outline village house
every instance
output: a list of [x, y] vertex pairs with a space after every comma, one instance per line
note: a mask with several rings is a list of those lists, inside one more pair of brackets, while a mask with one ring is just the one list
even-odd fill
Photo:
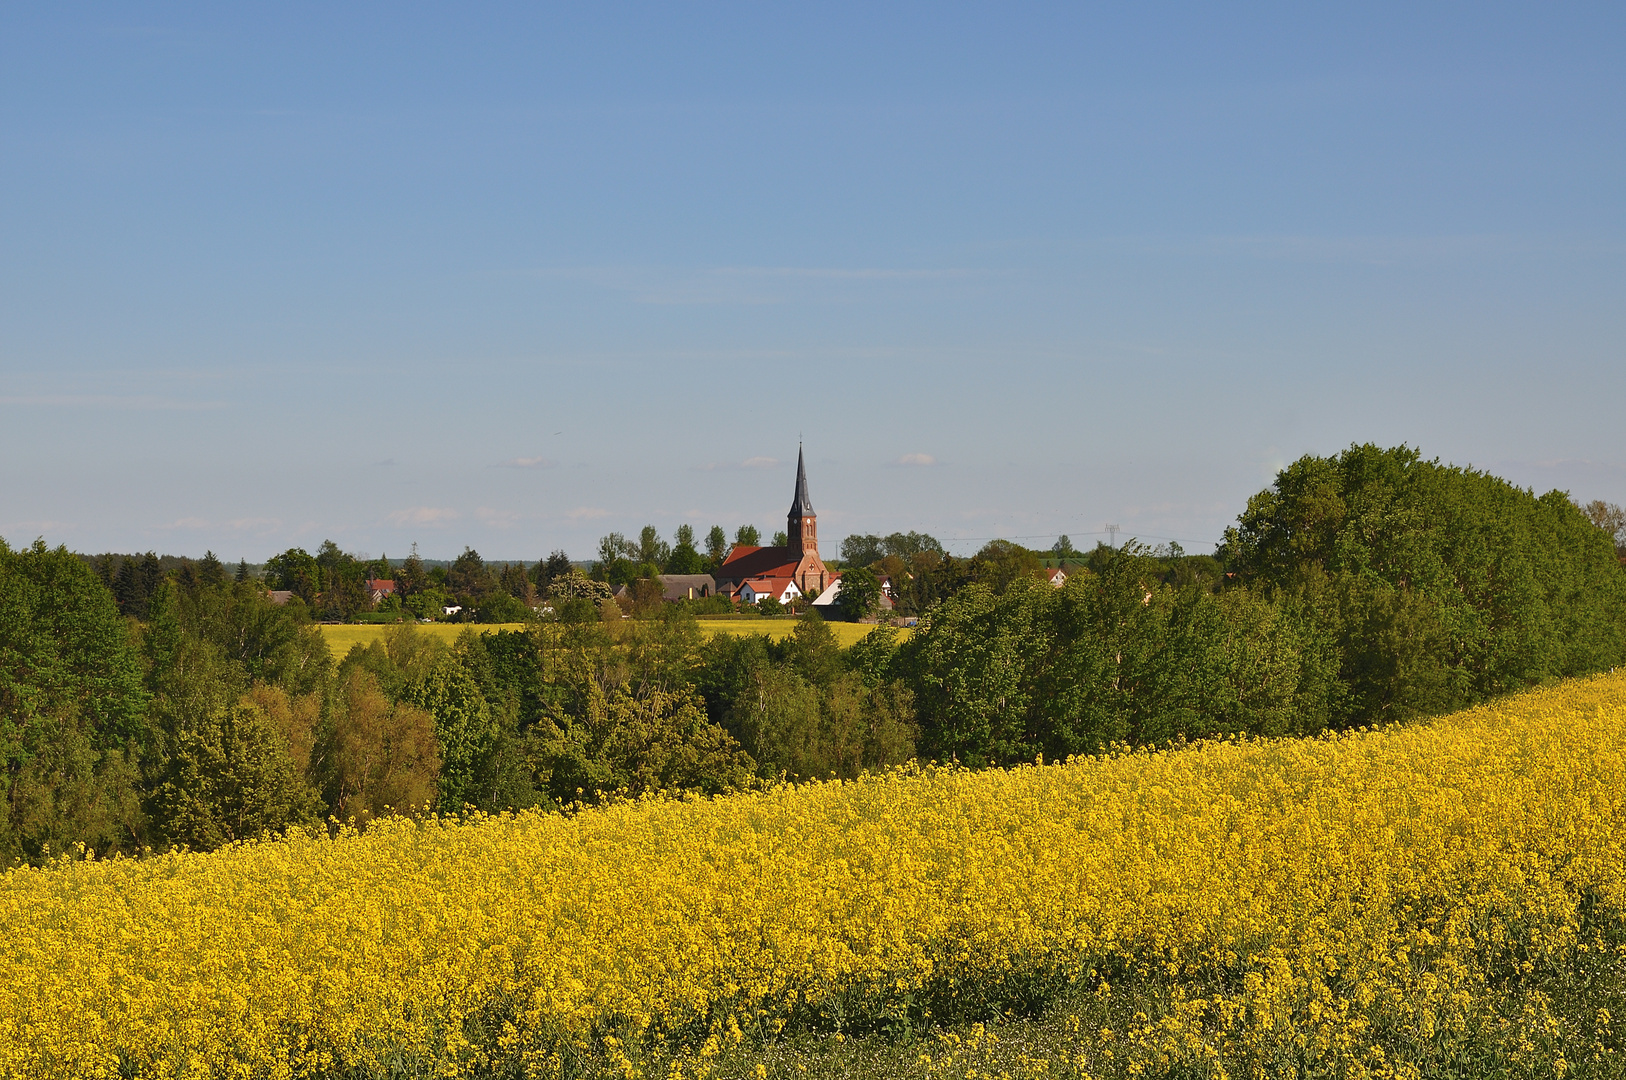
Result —
[[717, 583], [711, 574], [665, 574], [658, 577], [663, 590], [663, 599], [670, 602], [708, 598], [717, 592]]
[[803, 594], [793, 580], [788, 577], [759, 577], [745, 580], [740, 586], [737, 595], [740, 601], [749, 604], [756, 604], [765, 598], [772, 597], [782, 604], [787, 604]]

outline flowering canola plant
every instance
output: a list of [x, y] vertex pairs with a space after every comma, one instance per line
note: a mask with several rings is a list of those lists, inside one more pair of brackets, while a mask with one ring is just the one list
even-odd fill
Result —
[[[375, 823], [363, 834], [305, 835], [138, 860], [66, 861], [0, 878], [0, 1077], [144, 1077], [561, 1074], [588, 1051], [634, 1060], [637, 1045], [677, 1046], [701, 1062], [717, 1043], [803, 1027], [831, 1031], [979, 1015], [1049, 986], [1103, 996], [1134, 983], [1166, 1006], [1110, 1043], [1153, 1070], [1242, 1059], [1262, 1072], [1319, 1063], [1346, 1075], [1406, 1075], [1405, 1057], [1487, 1030], [1519, 1053], [1554, 1056], [1539, 1038], [1556, 1024], [1519, 980], [1610, 945], [1626, 907], [1626, 677], [1612, 674], [1546, 688], [1430, 722], [1316, 739], [1221, 742], [996, 771], [918, 770], [713, 799], [640, 800], [581, 812]], [[1585, 1037], [1607, 1043], [1607, 1015]]]

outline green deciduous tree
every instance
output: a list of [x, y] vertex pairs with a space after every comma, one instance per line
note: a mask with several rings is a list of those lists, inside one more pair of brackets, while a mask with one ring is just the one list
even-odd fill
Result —
[[440, 758], [435, 719], [427, 710], [402, 702], [391, 702], [371, 673], [359, 667], [350, 670], [340, 687], [333, 720], [316, 749], [315, 775], [334, 816], [363, 822], [386, 813], [432, 808], [436, 803]]
[[693, 527], [685, 524], [678, 527], [670, 553], [665, 560], [665, 572], [669, 574], [698, 574], [704, 572], [706, 564], [705, 559], [696, 548]]
[[863, 567], [853, 567], [843, 571], [840, 580], [840, 587], [836, 599], [836, 605], [844, 619], [855, 622], [873, 615], [879, 606], [881, 595], [880, 583], [874, 573]]
[[710, 569], [714, 569], [722, 564], [728, 553], [729, 547], [725, 531], [718, 525], [713, 525], [708, 532], [706, 540], [706, 555]]
[[434, 732], [441, 759], [438, 803], [443, 812], [457, 813], [467, 805], [475, 805], [481, 765], [490, 752], [498, 734], [496, 724], [479, 683], [456, 654], [444, 659], [425, 675], [407, 688], [405, 700], [434, 717]]
[[297, 825], [312, 824], [320, 818], [321, 803], [295, 766], [288, 744], [264, 711], [249, 700], [192, 715], [171, 730], [167, 759], [151, 798], [155, 819], [168, 842], [204, 850]]
[[843, 564], [850, 567], [867, 567], [878, 562], [884, 557], [885, 553], [881, 537], [874, 534], [853, 534], [844, 538], [840, 547], [840, 557]]
[[62, 548], [47, 549], [42, 542], [15, 552], [0, 539], [0, 864], [40, 860], [49, 852], [64, 852], [78, 842], [98, 851], [138, 849], [144, 837], [135, 761], [145, 740], [149, 698], [143, 683], [140, 658], [111, 593], [91, 565]]
[[1350, 688], [1347, 722], [1364, 722], [1445, 710], [1555, 677], [1580, 674], [1618, 664], [1626, 653], [1626, 581], [1610, 540], [1560, 491], [1538, 497], [1491, 475], [1423, 460], [1415, 450], [1361, 445], [1332, 458], [1304, 457], [1281, 472], [1272, 488], [1255, 496], [1227, 536], [1222, 557], [1236, 577], [1276, 595], [1310, 596], [1341, 648], [1341, 678]]
[[1130, 544], [1092, 572], [1080, 571], [1060, 591], [1035, 578], [1018, 578], [1002, 593], [975, 583], [938, 606], [892, 662], [914, 692], [924, 749], [931, 756], [979, 764], [1006, 764], [1100, 750], [1116, 742], [1155, 742], [1228, 733], [1286, 734], [1325, 723], [1333, 664], [1312, 617], [1242, 591], [1220, 597], [1203, 588], [1176, 589], [1160, 580], [1161, 567], [1140, 545]]
[[621, 690], [605, 691], [589, 686], [582, 715], [570, 725], [549, 748], [549, 771], [552, 796], [561, 802], [617, 791], [636, 796], [647, 792], [690, 790], [712, 795], [743, 788], [750, 783], [754, 763], [727, 731], [709, 721], [699, 700], [695, 696], [657, 691], [639, 697]]

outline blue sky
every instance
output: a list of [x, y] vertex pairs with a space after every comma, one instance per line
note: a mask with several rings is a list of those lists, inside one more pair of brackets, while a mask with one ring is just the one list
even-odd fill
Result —
[[968, 550], [990, 536], [1092, 539], [1108, 525], [1204, 551], [1278, 467], [1302, 453], [1398, 442], [1544, 490], [1626, 503], [1626, 64], [1626, 9], [1618, 5], [760, 5], [284, 5], [0, 5], [0, 532], [9, 542], [260, 558], [330, 537], [351, 551], [534, 559], [557, 547], [585, 558], [607, 530], [782, 524], [800, 437], [827, 547], [849, 532], [927, 530]]

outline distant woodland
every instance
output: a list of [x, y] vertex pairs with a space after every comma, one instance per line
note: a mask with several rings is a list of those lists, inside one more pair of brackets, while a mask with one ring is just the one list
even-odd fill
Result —
[[[28, 863], [81, 852], [138, 854], [172, 847], [209, 848], [286, 829], [390, 814], [557, 807], [655, 791], [725, 792], [760, 785], [856, 775], [919, 759], [976, 768], [1215, 737], [1299, 735], [1433, 715], [1533, 685], [1610, 668], [1626, 659], [1626, 520], [1617, 506], [1522, 490], [1496, 477], [1427, 460], [1411, 449], [1356, 446], [1334, 457], [1303, 457], [1251, 500], [1212, 556], [1139, 544], [1034, 551], [1000, 540], [963, 559], [922, 533], [851, 537], [843, 545], [844, 581], [891, 580], [898, 614], [920, 619], [907, 638], [885, 624], [844, 650], [817, 613], [799, 613], [791, 637], [704, 635], [694, 617], [728, 601], [663, 603], [645, 584], [657, 573], [700, 572], [727, 552], [726, 535], [609, 537], [585, 567], [558, 552], [533, 564], [487, 564], [472, 550], [447, 566], [360, 560], [331, 545], [272, 556], [262, 569], [156, 555], [87, 557], [43, 544], [0, 550], [0, 861]], [[332, 656], [314, 623], [325, 618], [369, 618], [391, 623], [375, 644]], [[524, 626], [445, 642], [415, 626], [452, 605], [466, 618]], [[365, 584], [383, 576], [398, 586], [381, 607]], [[1068, 575], [1059, 589], [1040, 571], [1060, 565]]]

